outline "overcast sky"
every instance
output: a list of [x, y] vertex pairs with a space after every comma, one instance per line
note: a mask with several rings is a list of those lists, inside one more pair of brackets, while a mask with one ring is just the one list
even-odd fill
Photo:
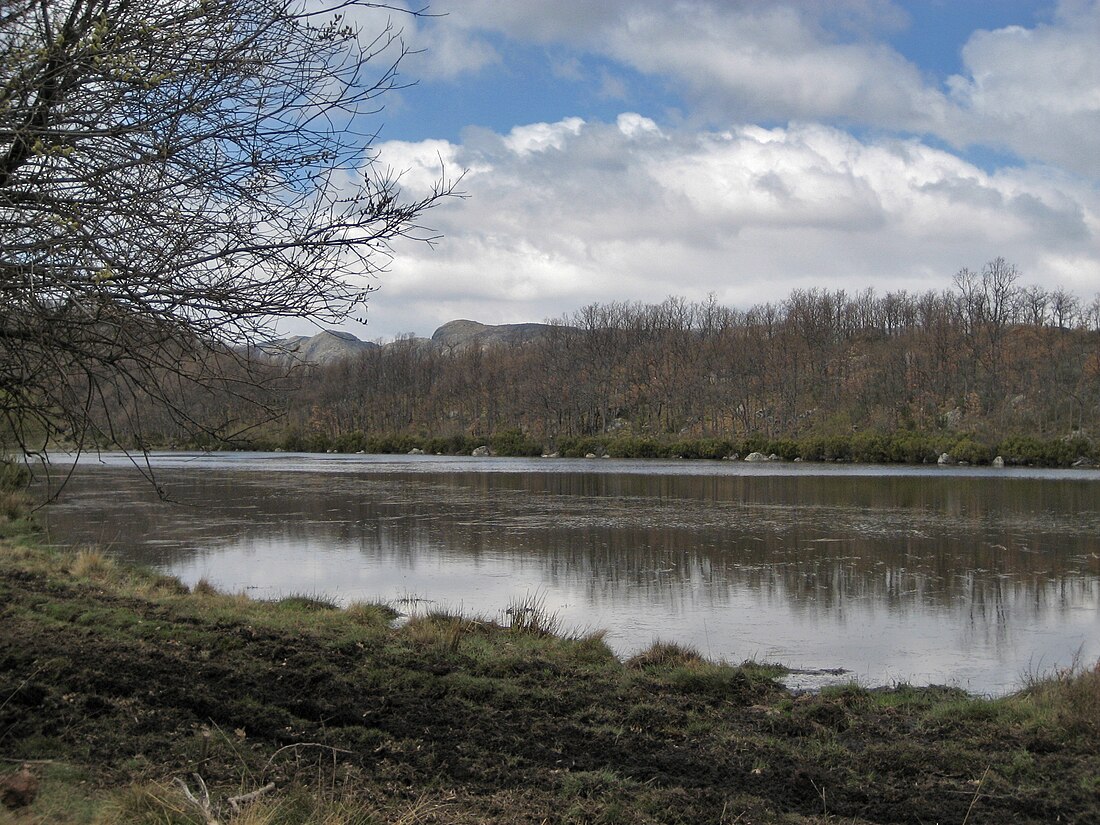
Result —
[[432, 19], [393, 18], [416, 53], [402, 65], [402, 76], [419, 84], [387, 96], [379, 120], [381, 161], [404, 174], [403, 185], [414, 195], [437, 175], [441, 158], [452, 171], [467, 170], [462, 187], [469, 197], [431, 211], [425, 221], [444, 236], [434, 248], [404, 243], [370, 304], [368, 325], [344, 327], [364, 339], [386, 339], [409, 332], [426, 336], [445, 321], [463, 317], [488, 323], [543, 321], [595, 302], [658, 301], [671, 294], [702, 300], [710, 293], [731, 307], [781, 299], [797, 287], [920, 291], [947, 288], [955, 271], [1001, 256], [1018, 265], [1024, 282], [1071, 289], [1090, 301], [1100, 290], [1100, 0], [1019, 2], [1011, 0], [432, 0]]

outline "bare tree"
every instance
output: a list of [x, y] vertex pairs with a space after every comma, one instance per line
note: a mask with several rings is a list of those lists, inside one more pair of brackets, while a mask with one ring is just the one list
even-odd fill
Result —
[[[407, 196], [375, 151], [370, 122], [384, 94], [402, 84], [397, 70], [407, 50], [394, 23], [375, 16], [387, 6], [356, 0], [6, 0], [0, 8], [0, 407], [10, 448], [32, 455], [56, 438], [113, 440], [109, 421], [103, 422], [110, 395], [140, 392], [172, 403], [174, 384], [210, 380], [233, 347], [267, 334], [277, 319], [292, 316], [330, 323], [360, 314], [373, 277], [387, 266], [394, 238], [433, 239], [419, 221], [424, 211], [455, 190], [443, 171], [432, 189]], [[372, 19], [379, 30], [365, 37], [355, 20]]]

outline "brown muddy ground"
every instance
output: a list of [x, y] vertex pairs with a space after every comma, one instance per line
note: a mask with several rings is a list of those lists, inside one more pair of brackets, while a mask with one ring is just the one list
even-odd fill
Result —
[[1100, 749], [1094, 727], [1021, 700], [994, 702], [972, 699], [949, 689], [838, 690], [819, 696], [792, 696], [759, 668], [720, 667], [676, 654], [623, 666], [598, 639], [569, 641], [445, 618], [393, 630], [378, 621], [308, 604], [252, 606], [217, 595], [186, 594], [169, 579], [144, 584], [143, 594], [92, 575], [78, 578], [49, 565], [0, 559], [0, 751], [3, 773], [29, 758], [81, 765], [99, 788], [115, 788], [134, 781], [200, 774], [218, 797], [276, 782], [280, 789], [309, 784], [333, 794], [358, 795], [393, 813], [426, 799], [424, 822], [819, 822], [926, 823], [1100, 822]]

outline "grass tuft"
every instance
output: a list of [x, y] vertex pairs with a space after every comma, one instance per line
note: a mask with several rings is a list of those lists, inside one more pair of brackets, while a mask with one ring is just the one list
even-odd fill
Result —
[[28, 498], [22, 491], [2, 490], [0, 494], [0, 519], [10, 522], [14, 522], [26, 517], [30, 507]]
[[78, 551], [69, 565], [69, 573], [78, 578], [95, 578], [107, 575], [115, 570], [115, 563], [98, 548], [85, 548]]
[[459, 648], [463, 638], [474, 631], [476, 623], [460, 616], [442, 611], [434, 611], [425, 615], [412, 617], [402, 629], [403, 635], [417, 646], [442, 650], [455, 653]]
[[603, 629], [587, 633], [577, 638], [574, 644], [574, 650], [579, 661], [596, 664], [605, 664], [618, 660], [614, 652], [606, 641], [607, 631]]
[[542, 638], [561, 635], [561, 624], [560, 617], [546, 608], [544, 596], [530, 593], [522, 598], [513, 598], [505, 612], [509, 629], [514, 632]]
[[125, 823], [129, 825], [194, 825], [201, 822], [178, 789], [167, 784], [155, 783], [134, 784], [115, 793], [104, 805], [97, 823]]
[[220, 594], [216, 587], [204, 576], [197, 581], [191, 591], [194, 595], [202, 597], [212, 597]]
[[311, 613], [327, 611], [336, 611], [340, 609], [338, 603], [331, 599], [316, 595], [294, 594], [272, 602], [274, 607], [279, 610], [302, 613]]
[[390, 626], [400, 614], [389, 605], [376, 602], [353, 602], [346, 607], [344, 612], [350, 619], [369, 626], [384, 627]]
[[1010, 699], [1013, 703], [1028, 705], [1037, 713], [1048, 718], [1056, 725], [1071, 735], [1087, 736], [1095, 739], [1100, 737], [1100, 660], [1089, 669], [1077, 664], [1058, 670], [1045, 677], [1031, 677], [1023, 690]]
[[625, 663], [627, 668], [637, 670], [660, 669], [679, 667], [685, 667], [704, 664], [705, 660], [695, 647], [672, 642], [664, 642], [657, 640], [652, 643], [650, 647], [630, 658]]

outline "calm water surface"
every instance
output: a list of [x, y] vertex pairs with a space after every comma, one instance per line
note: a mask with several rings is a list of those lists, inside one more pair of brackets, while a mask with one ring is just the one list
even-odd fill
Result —
[[[771, 660], [812, 672], [792, 675], [792, 684], [813, 686], [837, 677], [874, 685], [898, 682], [954, 684], [980, 693], [1002, 693], [1018, 686], [1025, 675], [1100, 657], [1100, 471], [1038, 471], [699, 462], [545, 460], [271, 454], [153, 455], [154, 476], [173, 501], [164, 503], [124, 455], [83, 458], [59, 502], [45, 509], [52, 542], [60, 544], [100, 543], [125, 560], [155, 565], [192, 584], [203, 576], [221, 588], [267, 598], [296, 593], [324, 594], [342, 601], [383, 599], [405, 610], [438, 607], [500, 619], [511, 600], [535, 594], [571, 629], [605, 629], [615, 651], [628, 656], [658, 638], [690, 643], [712, 658]], [[813, 672], [840, 668], [844, 676]]]

